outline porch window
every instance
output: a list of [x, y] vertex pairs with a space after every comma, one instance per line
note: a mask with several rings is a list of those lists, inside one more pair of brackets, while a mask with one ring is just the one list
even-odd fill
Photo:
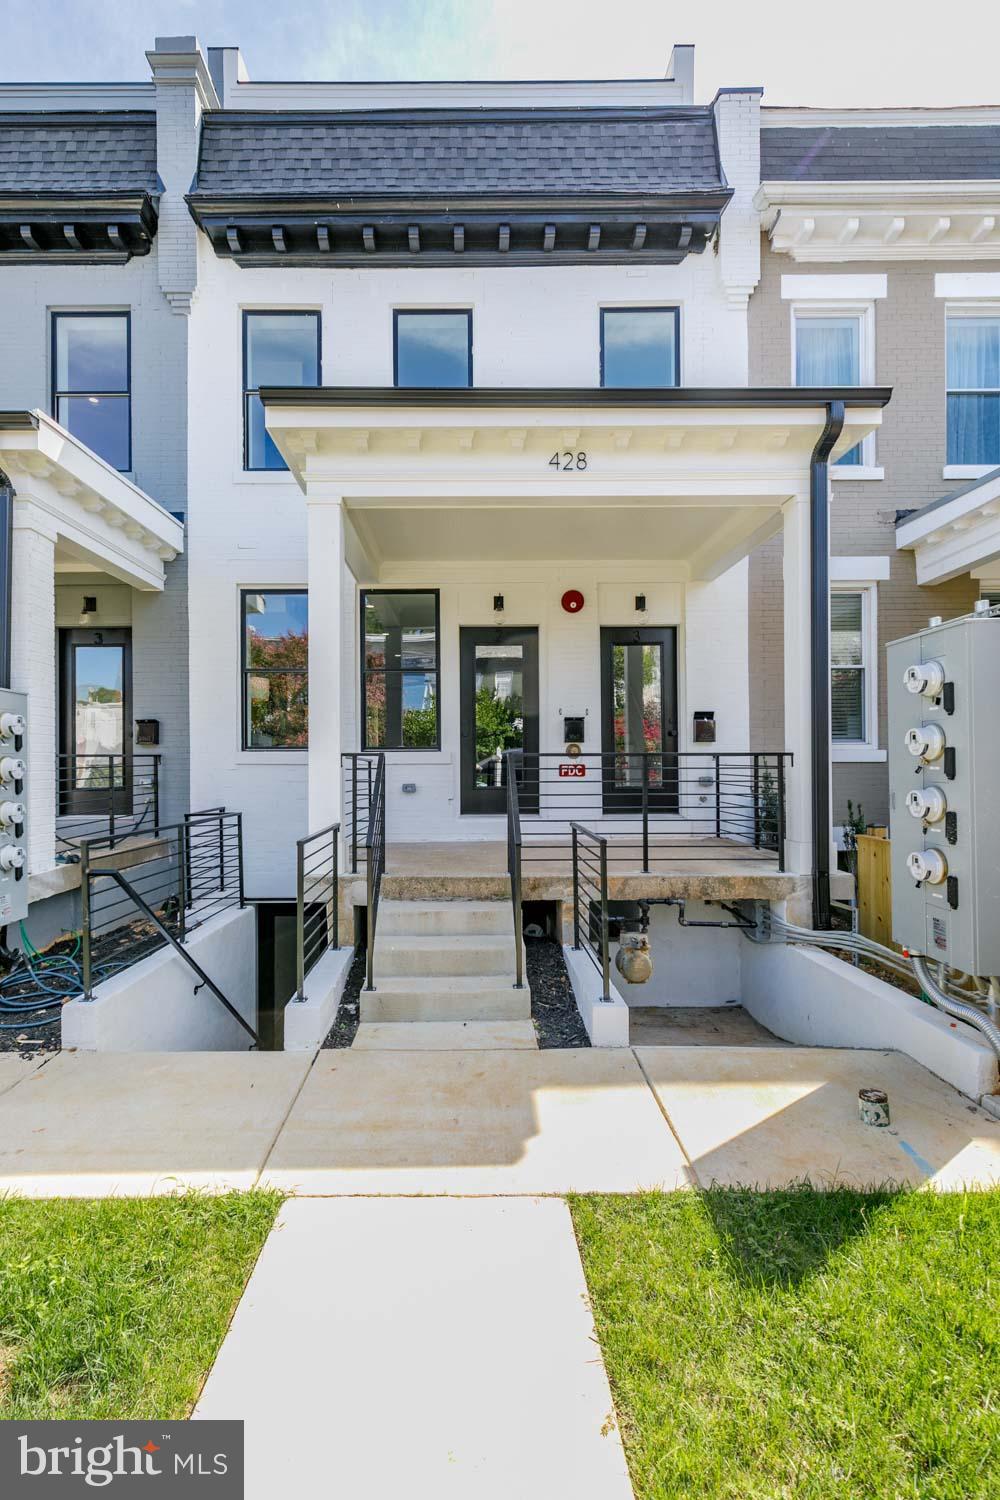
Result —
[[831, 594], [831, 670], [832, 740], [836, 743], [864, 744], [868, 738], [868, 674], [870, 670], [866, 594], [862, 591], [837, 591]]
[[653, 308], [601, 309], [601, 387], [652, 388], [674, 387], [680, 384], [679, 351], [679, 308]]
[[56, 420], [115, 469], [125, 472], [131, 469], [130, 371], [130, 316], [127, 312], [92, 312], [53, 313], [52, 326], [52, 408]]
[[363, 591], [361, 601], [364, 650], [362, 674], [363, 716], [363, 749], [439, 749], [439, 596], [437, 591], [403, 591]]
[[284, 471], [287, 466], [265, 427], [263, 406], [258, 392], [262, 386], [317, 386], [321, 379], [321, 315], [317, 312], [283, 312], [245, 311], [243, 317], [244, 465], [245, 470]]
[[305, 749], [308, 743], [308, 598], [306, 590], [272, 591], [242, 590], [241, 594], [243, 707], [243, 748], [252, 750]]
[[976, 315], [950, 314], [947, 318], [947, 463], [955, 465], [995, 466], [1000, 463], [1000, 315]]
[[[861, 385], [864, 359], [865, 319], [861, 313], [840, 314], [816, 313], [797, 310], [794, 315], [794, 368], [796, 385], [821, 387]], [[860, 443], [836, 460], [836, 466], [859, 466], [865, 463], [864, 443]]]
[[431, 387], [462, 388], [472, 386], [472, 311], [396, 310], [394, 314], [394, 383], [396, 387]]

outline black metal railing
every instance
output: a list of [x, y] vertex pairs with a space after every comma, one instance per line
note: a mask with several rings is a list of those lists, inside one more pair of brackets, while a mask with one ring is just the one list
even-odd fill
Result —
[[339, 844], [340, 824], [336, 823], [296, 841], [297, 898], [296, 909], [296, 1001], [305, 1002], [305, 977], [327, 950], [339, 948]]
[[367, 837], [377, 765], [382, 756], [380, 752], [342, 753], [342, 799], [345, 846], [352, 874], [357, 873], [360, 859], [364, 854]]
[[784, 868], [786, 770], [792, 759], [789, 752], [684, 751], [665, 753], [588, 752], [572, 758], [563, 753], [510, 751], [504, 758], [504, 780], [517, 779], [523, 862], [564, 863], [568, 860], [571, 824], [583, 821], [607, 839], [610, 862], [647, 873], [678, 862], [773, 858], [779, 870]]
[[183, 822], [159, 827], [157, 835], [140, 844], [113, 847], [109, 837], [84, 840], [81, 845], [81, 953], [84, 999], [92, 999], [95, 984], [136, 963], [165, 944], [182, 945], [189, 934], [225, 909], [244, 906], [242, 839], [242, 814], [218, 811], [189, 814]]
[[603, 1001], [610, 1001], [610, 957], [608, 887], [608, 838], [574, 821], [571, 827], [573, 893], [574, 949], [586, 951], [601, 975]]
[[158, 835], [160, 819], [160, 752], [127, 756], [69, 752], [56, 755], [56, 781], [57, 843], [68, 849], [76, 849], [84, 839], [105, 838], [111, 848], [127, 839]]
[[507, 845], [508, 867], [513, 914], [515, 950], [516, 989], [523, 989], [523, 923], [522, 900], [522, 868], [521, 863], [522, 841], [517, 776], [510, 773], [507, 777]]
[[385, 814], [386, 796], [385, 757], [380, 753], [376, 759], [376, 767], [368, 807], [365, 848], [367, 891], [367, 929], [366, 986], [369, 991], [374, 990], [374, 953], [379, 902], [386, 855], [386, 823]]

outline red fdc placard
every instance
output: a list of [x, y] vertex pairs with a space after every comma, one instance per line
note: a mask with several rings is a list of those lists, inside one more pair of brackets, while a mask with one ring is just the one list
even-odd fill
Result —
[[570, 761], [572, 762], [560, 763], [558, 767], [558, 776], [563, 779], [570, 778], [584, 778], [586, 775], [586, 763], [579, 761]]

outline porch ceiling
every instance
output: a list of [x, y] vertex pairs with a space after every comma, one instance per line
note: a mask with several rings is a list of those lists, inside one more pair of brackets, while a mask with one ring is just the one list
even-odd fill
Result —
[[32, 525], [51, 534], [60, 560], [110, 575], [140, 590], [161, 590], [164, 585], [164, 565], [183, 550], [183, 523], [47, 416], [39, 411], [0, 412], [0, 468], [9, 478], [15, 493], [15, 525], [26, 523], [27, 507], [33, 508]]

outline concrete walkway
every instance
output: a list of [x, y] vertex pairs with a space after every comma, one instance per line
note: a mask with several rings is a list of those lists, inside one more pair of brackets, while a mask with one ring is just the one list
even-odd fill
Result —
[[[809, 1177], [816, 1183], [929, 1183], [942, 1188], [1000, 1183], [1000, 1122], [899, 1053], [755, 1046], [456, 1052], [325, 1051], [313, 1061], [307, 1054], [60, 1054], [39, 1065], [5, 1057], [0, 1072], [0, 1191], [39, 1196], [163, 1193], [186, 1187], [243, 1189], [262, 1182], [299, 1195], [532, 1195], [568, 1192], [662, 1190], [714, 1182], [779, 1185]], [[893, 1128], [875, 1130], [858, 1122], [857, 1089], [874, 1085], [888, 1089]]]
[[246, 1500], [283, 1495], [305, 1500], [337, 1496], [374, 1500], [396, 1496], [464, 1500], [631, 1500], [632, 1494], [568, 1209], [559, 1199], [386, 1199], [293, 1200], [286, 1204], [259, 1260], [194, 1415], [201, 1418], [242, 1418], [246, 1425]]

